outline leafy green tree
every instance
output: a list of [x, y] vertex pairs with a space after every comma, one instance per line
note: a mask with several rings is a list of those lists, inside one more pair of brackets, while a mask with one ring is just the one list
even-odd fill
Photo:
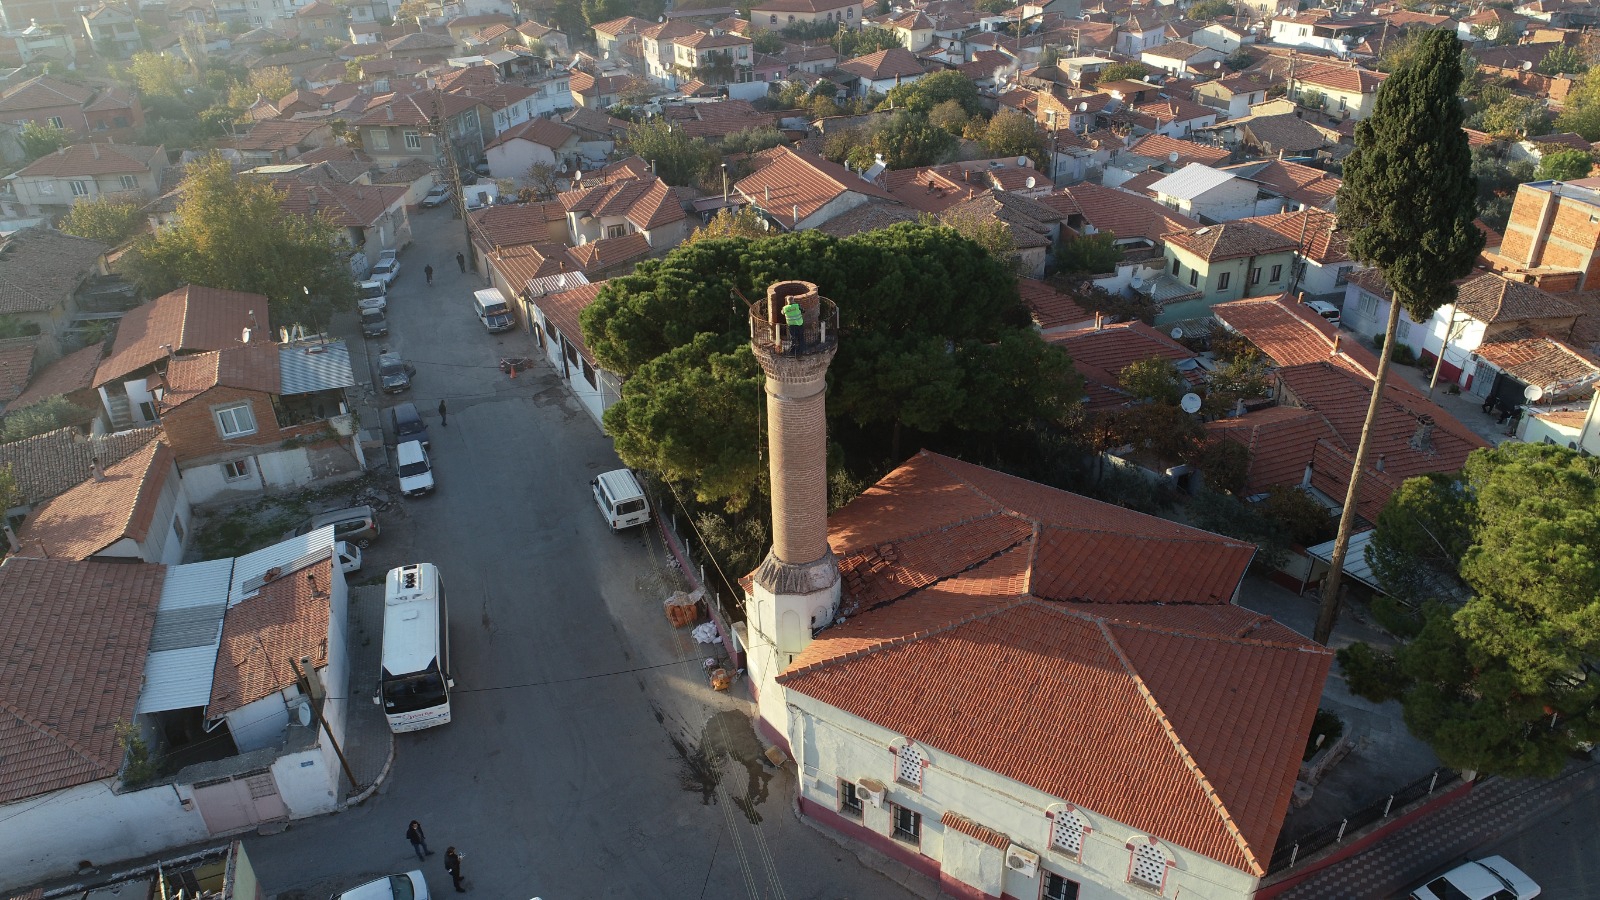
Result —
[[956, 101], [968, 116], [980, 115], [984, 110], [975, 83], [957, 70], [944, 70], [892, 88], [887, 95], [885, 103], [897, 109], [902, 108], [925, 114], [929, 113], [933, 108], [948, 101]]
[[1461, 493], [1461, 482], [1457, 476], [1435, 474], [1407, 479], [1380, 512], [1373, 536], [1366, 551], [1366, 558], [1386, 594], [1399, 601], [1418, 607], [1429, 601], [1452, 601], [1468, 591], [1459, 574], [1459, 562], [1472, 542], [1469, 502]]
[[1019, 260], [1014, 237], [1008, 225], [993, 216], [958, 204], [924, 224], [941, 224], [951, 228], [985, 249], [995, 259], [1003, 264], [1009, 271], [1020, 273], [1021, 264]]
[[852, 58], [871, 54], [880, 50], [903, 48], [900, 38], [894, 31], [874, 26], [868, 26], [858, 29], [841, 28], [831, 34], [830, 44], [842, 58]]
[[777, 32], [756, 28], [752, 28], [750, 35], [755, 53], [774, 55], [782, 53], [787, 44]]
[[1591, 65], [1586, 53], [1579, 47], [1562, 44], [1557, 44], [1536, 67], [1537, 71], [1547, 76], [1566, 75], [1578, 75], [1586, 73]]
[[140, 203], [118, 200], [110, 196], [103, 196], [93, 200], [74, 204], [59, 225], [60, 231], [100, 242], [115, 247], [120, 245], [138, 230], [144, 221]]
[[1544, 103], [1534, 98], [1513, 95], [1484, 109], [1474, 117], [1479, 128], [1496, 136], [1521, 138], [1541, 135], [1549, 132], [1550, 120], [1548, 110]]
[[688, 135], [683, 129], [674, 128], [668, 123], [659, 119], [651, 122], [635, 124], [629, 127], [626, 139], [628, 146], [640, 157], [655, 164], [657, 175], [668, 184], [684, 186], [696, 184], [702, 176], [714, 169], [720, 161], [717, 152], [702, 139]]
[[1117, 374], [1118, 385], [1131, 396], [1141, 401], [1176, 406], [1187, 391], [1187, 384], [1171, 360], [1161, 357], [1154, 357], [1133, 362]]
[[[1464, 111], [1456, 93], [1462, 77], [1460, 43], [1450, 31], [1434, 30], [1424, 33], [1416, 53], [1379, 87], [1372, 116], [1357, 124], [1354, 152], [1346, 159], [1337, 203], [1351, 256], [1377, 269], [1393, 292], [1385, 332], [1385, 344], [1392, 347], [1402, 305], [1415, 321], [1428, 321], [1437, 308], [1456, 299], [1454, 280], [1469, 273], [1485, 239], [1475, 224], [1477, 188], [1471, 173], [1472, 159], [1463, 125]], [[1338, 614], [1340, 582], [1371, 441], [1391, 363], [1390, 354], [1382, 354], [1355, 458], [1313, 637], [1326, 644]]]
[[343, 231], [323, 216], [284, 215], [282, 208], [283, 195], [268, 180], [236, 175], [227, 160], [215, 153], [189, 164], [174, 225], [136, 241], [135, 275], [148, 295], [158, 295], [186, 283], [264, 294], [270, 299], [273, 325], [325, 323], [330, 311], [352, 307], [354, 288], [345, 254], [337, 245]]
[[358, 84], [364, 81], [363, 65], [378, 58], [377, 56], [359, 56], [354, 59], [348, 60], [345, 64], [345, 82], [353, 84]]
[[1225, 67], [1231, 71], [1238, 72], [1249, 68], [1255, 64], [1255, 57], [1242, 47], [1222, 60]]
[[1572, 180], [1587, 177], [1594, 166], [1594, 157], [1591, 152], [1573, 148], [1543, 154], [1535, 172], [1535, 177], [1542, 180]]
[[1328, 508], [1300, 488], [1284, 485], [1272, 485], [1267, 490], [1267, 497], [1258, 503], [1259, 510], [1265, 517], [1276, 524], [1288, 540], [1302, 547], [1311, 547], [1334, 536], [1335, 522]]
[[1099, 275], [1113, 272], [1124, 256], [1121, 248], [1117, 246], [1115, 233], [1108, 231], [1066, 238], [1058, 244], [1055, 254], [1056, 263], [1059, 271], [1071, 274]]
[[152, 96], [181, 97], [183, 85], [190, 71], [174, 56], [139, 51], [130, 58], [126, 71], [144, 100]]
[[1099, 71], [1098, 82], [1103, 83], [1122, 80], [1141, 80], [1152, 71], [1149, 66], [1136, 62], [1120, 62], [1106, 66]]
[[35, 336], [41, 333], [39, 324], [16, 315], [0, 315], [0, 340], [21, 337]]
[[763, 227], [763, 220], [755, 210], [747, 206], [735, 210], [724, 209], [718, 212], [708, 223], [692, 232], [684, 243], [725, 238], [743, 238], [757, 240], [775, 236], [774, 233]]
[[68, 425], [80, 425], [94, 418], [94, 413], [70, 402], [63, 396], [58, 395], [7, 414], [4, 418], [4, 441], [8, 443], [49, 432]]
[[810, 99], [807, 109], [811, 118], [816, 119], [826, 118], [845, 114], [844, 110], [830, 97], [822, 94], [818, 94]]
[[[947, 227], [905, 224], [840, 240], [812, 230], [759, 240], [716, 239], [691, 242], [608, 283], [582, 317], [585, 338], [602, 367], [625, 376], [623, 396], [605, 418], [624, 460], [694, 486], [698, 498], [738, 510], [763, 493], [756, 432], [760, 415], [759, 368], [748, 352], [748, 309], [732, 297], [759, 298], [774, 281], [797, 278], [811, 281], [839, 304], [841, 332], [850, 334], [831, 367], [830, 420], [854, 434], [882, 434], [897, 460], [896, 438], [904, 428], [923, 434], [985, 434], [1023, 422], [1058, 419], [1077, 401], [1078, 384], [1065, 355], [1043, 343], [1030, 328], [1011, 275], [982, 248]], [[706, 390], [707, 415], [694, 395]]]
[[722, 141], [721, 149], [723, 154], [754, 154], [778, 146], [786, 141], [782, 133], [772, 126], [753, 126], [726, 136]]
[[1220, 363], [1208, 376], [1202, 410], [1208, 416], [1223, 416], [1233, 409], [1239, 401], [1267, 397], [1273, 382], [1266, 359], [1258, 357], [1238, 357]]
[[12, 467], [9, 463], [0, 467], [0, 513], [22, 504], [23, 498], [12, 472]]
[[1583, 106], [1570, 105], [1556, 118], [1554, 126], [1558, 131], [1576, 133], [1591, 141], [1600, 140], [1600, 104], [1591, 104]]
[[992, 157], [1026, 156], [1042, 169], [1048, 165], [1045, 135], [1038, 127], [1033, 118], [1022, 112], [1007, 109], [999, 112], [990, 120], [984, 133], [983, 142], [986, 152]]
[[1196, 21], [1208, 22], [1216, 19], [1236, 14], [1232, 0], [1201, 0], [1189, 8], [1188, 17]]
[[26, 158], [30, 161], [38, 159], [71, 143], [71, 135], [62, 129], [30, 122], [23, 125], [19, 137]]
[[[1202, 489], [1191, 499], [1186, 508], [1190, 523], [1199, 528], [1255, 544], [1259, 550], [1252, 564], [1268, 571], [1279, 568], [1287, 561], [1289, 549], [1287, 538], [1279, 524], [1254, 506], [1229, 495]], [[1175, 406], [1163, 408], [1176, 410]]]
[[961, 135], [966, 127], [970, 118], [958, 101], [952, 99], [939, 103], [928, 112], [928, 118], [931, 124], [955, 136]]
[[868, 147], [872, 153], [881, 154], [889, 169], [901, 169], [938, 164], [950, 160], [956, 154], [957, 140], [946, 131], [934, 126], [925, 115], [903, 110], [874, 126], [870, 132]]

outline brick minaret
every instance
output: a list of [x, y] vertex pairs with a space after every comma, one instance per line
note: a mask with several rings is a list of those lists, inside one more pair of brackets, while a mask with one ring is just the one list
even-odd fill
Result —
[[[773, 548], [753, 575], [752, 593], [747, 606], [752, 678], [759, 690], [811, 642], [813, 629], [831, 623], [838, 609], [839, 581], [837, 562], [827, 542], [827, 434], [825, 412], [826, 371], [837, 350], [837, 313], [833, 303], [819, 295], [815, 285], [801, 280], [773, 283], [764, 299], [751, 305], [751, 336], [754, 353], [765, 373], [773, 529]], [[797, 342], [781, 310], [793, 297], [804, 312], [803, 339]]]

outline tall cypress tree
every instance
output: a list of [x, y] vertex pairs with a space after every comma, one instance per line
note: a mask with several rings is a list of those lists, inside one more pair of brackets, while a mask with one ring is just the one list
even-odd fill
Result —
[[1485, 239], [1473, 223], [1477, 188], [1466, 134], [1462, 129], [1464, 110], [1456, 91], [1462, 79], [1460, 44], [1453, 33], [1436, 29], [1420, 36], [1415, 52], [1379, 88], [1372, 116], [1357, 125], [1354, 152], [1347, 158], [1338, 199], [1339, 222], [1353, 257], [1379, 270], [1393, 294], [1377, 373], [1343, 508], [1330, 571], [1324, 583], [1315, 639], [1327, 643], [1337, 617], [1343, 565], [1356, 512], [1356, 501], [1388, 371], [1402, 305], [1415, 321], [1426, 322], [1439, 307], [1455, 300], [1454, 280], [1469, 273]]

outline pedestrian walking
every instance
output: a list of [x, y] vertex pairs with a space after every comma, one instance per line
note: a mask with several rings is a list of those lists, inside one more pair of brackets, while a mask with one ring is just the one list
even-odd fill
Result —
[[423, 829], [418, 820], [412, 820], [406, 832], [406, 838], [411, 844], [420, 861], [426, 856], [435, 854], [427, 846]]
[[434, 272], [433, 268], [430, 264], [425, 266], [424, 270], [427, 284], [431, 286], [433, 282], [433, 276]]
[[447, 411], [446, 402], [442, 399], [438, 406], [438, 412], [441, 418], [441, 425], [447, 427]]
[[447, 848], [445, 859], [445, 867], [452, 879], [455, 891], [464, 893], [463, 880], [461, 865], [464, 856], [458, 852], [456, 848], [452, 846]]
[[464, 255], [459, 251], [456, 256], [456, 260], [460, 269], [462, 274], [466, 274], [466, 261]]

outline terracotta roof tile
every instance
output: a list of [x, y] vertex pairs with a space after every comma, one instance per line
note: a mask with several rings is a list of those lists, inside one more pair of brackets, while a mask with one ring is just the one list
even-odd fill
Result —
[[1233, 173], [1257, 182], [1284, 196], [1312, 206], [1325, 206], [1333, 201], [1342, 183], [1341, 179], [1315, 168], [1281, 160], [1264, 160], [1223, 167], [1222, 171]]
[[1301, 483], [1313, 458], [1316, 444], [1323, 440], [1339, 440], [1326, 419], [1315, 410], [1284, 406], [1276, 406], [1237, 417], [1206, 423], [1208, 434], [1232, 440], [1244, 446], [1250, 452], [1245, 487], [1246, 494], [1259, 493], [1274, 485], [1293, 486]]
[[538, 297], [533, 302], [557, 328], [569, 343], [574, 345], [583, 359], [595, 366], [594, 360], [584, 340], [580, 320], [581, 312], [593, 303], [601, 289], [606, 285], [604, 280], [583, 285], [573, 289]]
[[168, 364], [164, 377], [166, 392], [161, 402], [162, 409], [175, 408], [214, 387], [223, 386], [275, 395], [281, 392], [280, 345], [265, 341], [258, 341], [221, 350], [187, 354], [173, 358]]
[[81, 106], [94, 96], [95, 89], [87, 85], [73, 84], [48, 75], [41, 75], [23, 82], [5, 93], [4, 97], [0, 99], [0, 113], [15, 113], [44, 108], [71, 105]]
[[1387, 74], [1358, 68], [1351, 65], [1314, 64], [1294, 69], [1296, 81], [1327, 89], [1351, 93], [1375, 93], [1380, 85], [1388, 78]]
[[170, 345], [174, 354], [221, 349], [239, 344], [243, 329], [269, 321], [268, 301], [264, 295], [187, 285], [139, 306], [122, 318], [110, 353], [98, 368], [95, 381], [97, 387], [159, 361], [167, 352], [162, 345]]
[[552, 240], [551, 223], [565, 223], [565, 211], [557, 200], [536, 203], [487, 206], [468, 213], [475, 244], [485, 250], [531, 244], [549, 244]]
[[535, 118], [504, 132], [486, 145], [486, 149], [499, 146], [513, 140], [525, 140], [531, 143], [558, 150], [577, 134], [576, 130], [552, 119]]
[[841, 238], [890, 227], [896, 224], [919, 221], [919, 212], [914, 208], [890, 201], [873, 200], [831, 218], [816, 229], [820, 232]]
[[34, 336], [0, 340], [0, 409], [21, 408], [9, 403], [22, 394], [29, 382], [39, 337]]
[[1099, 370], [1114, 379], [1126, 368], [1133, 363], [1152, 358], [1161, 358], [1176, 361], [1194, 359], [1194, 352], [1173, 340], [1167, 335], [1139, 321], [1131, 321], [1063, 332], [1045, 338], [1051, 343], [1063, 349], [1077, 364]]
[[859, 78], [876, 81], [900, 77], [918, 77], [926, 73], [923, 63], [911, 52], [903, 48], [889, 48], [839, 63], [837, 70]]
[[69, 426], [18, 441], [0, 444], [0, 468], [9, 468], [25, 501], [36, 504], [58, 495], [90, 477], [94, 460], [98, 458], [103, 466], [109, 466], [141, 450], [160, 434], [157, 426], [85, 438], [76, 428]]
[[543, 243], [501, 247], [490, 252], [488, 257], [491, 265], [513, 285], [525, 286], [531, 280], [581, 271], [579, 264], [567, 254], [567, 248], [561, 244]]
[[648, 231], [687, 218], [676, 190], [657, 178], [652, 177], [647, 179], [619, 179], [597, 185], [585, 184], [561, 194], [557, 199], [566, 211], [589, 213], [597, 218], [619, 216], [625, 218], [641, 231]]
[[[1174, 165], [1185, 166], [1191, 163], [1198, 163], [1211, 166], [1227, 159], [1232, 155], [1226, 149], [1202, 145], [1191, 141], [1182, 140], [1159, 134], [1150, 134], [1139, 140], [1129, 148], [1132, 153], [1153, 159], [1168, 160]], [[1178, 158], [1174, 161], [1169, 160], [1172, 153], [1178, 154]]]
[[141, 451], [106, 467], [101, 481], [92, 477], [32, 510], [17, 535], [23, 547], [20, 555], [59, 559], [85, 560], [124, 538], [139, 542], [147, 538], [166, 481], [173, 469], [174, 457], [169, 447], [161, 441], [151, 441]]
[[1322, 362], [1330, 362], [1370, 379], [1375, 377], [1378, 360], [1370, 350], [1354, 339], [1343, 339], [1338, 329], [1305, 306], [1290, 300], [1286, 296], [1248, 299], [1217, 304], [1212, 307], [1212, 314], [1227, 327], [1245, 337], [1277, 366], [1290, 366]]
[[93, 378], [103, 352], [103, 345], [95, 344], [80, 349], [47, 365], [35, 374], [25, 390], [8, 405], [6, 409], [18, 410], [55, 396], [69, 394], [92, 386]]
[[946, 828], [966, 835], [998, 849], [1004, 850], [1012, 844], [1008, 835], [979, 824], [967, 817], [952, 811], [946, 811], [941, 816], [941, 822]]
[[0, 803], [7, 803], [117, 775], [124, 757], [113, 730], [119, 721], [131, 721], [143, 680], [143, 671], [166, 569], [158, 565], [10, 558], [0, 565], [0, 645], [6, 649], [0, 656], [0, 752], [7, 764], [0, 767]]
[[1561, 340], [1523, 328], [1518, 328], [1483, 342], [1476, 350], [1478, 355], [1523, 382], [1546, 389], [1548, 399], [1553, 400], [1563, 396], [1593, 389], [1592, 381], [1600, 374], [1600, 369], [1595, 360]]
[[[326, 666], [328, 659], [329, 601], [326, 595], [332, 584], [331, 560], [325, 559], [295, 572], [285, 573], [262, 587], [258, 593], [230, 607], [225, 614], [207, 716], [215, 718], [295, 684], [296, 674], [291, 662], [310, 656], [314, 667]], [[315, 591], [306, 575], [313, 575], [321, 591]]]
[[1459, 284], [1455, 307], [1459, 310], [1486, 324], [1491, 324], [1547, 318], [1562, 318], [1580, 315], [1582, 311], [1579, 307], [1528, 284], [1509, 280], [1495, 273], [1486, 273]]
[[780, 221], [793, 220], [794, 207], [798, 206], [799, 221], [803, 222], [846, 191], [884, 199], [894, 199], [888, 192], [839, 165], [812, 154], [779, 146], [758, 154], [752, 160], [759, 166], [754, 173], [741, 179], [732, 186], [752, 204], [765, 209]]
[[1151, 198], [1086, 182], [1063, 189], [1059, 195], [1041, 198], [1040, 202], [1055, 206], [1056, 197], [1065, 197], [1080, 210], [1085, 221], [1097, 232], [1111, 231], [1120, 239], [1129, 240], [1142, 238], [1158, 243], [1165, 234], [1183, 229], [1199, 227], [1199, 222], [1170, 210]]
[[1292, 251], [1296, 244], [1277, 232], [1250, 222], [1235, 221], [1172, 233], [1165, 236], [1165, 243], [1184, 250], [1198, 257], [1212, 262], [1277, 252]]
[[40, 227], [31, 227], [19, 230], [0, 242], [0, 314], [47, 312], [66, 303], [68, 298], [96, 268], [100, 260], [111, 248], [99, 242]]
[[1029, 278], [1019, 278], [1017, 282], [1019, 295], [1029, 311], [1035, 326], [1045, 332], [1085, 321], [1094, 318], [1069, 296], [1038, 280]]
[[1332, 213], [1317, 208], [1307, 208], [1296, 212], [1288, 212], [1267, 216], [1253, 217], [1243, 220], [1266, 227], [1295, 242], [1300, 249], [1300, 253], [1316, 263], [1324, 265], [1351, 261], [1345, 233], [1337, 231], [1337, 217]]

